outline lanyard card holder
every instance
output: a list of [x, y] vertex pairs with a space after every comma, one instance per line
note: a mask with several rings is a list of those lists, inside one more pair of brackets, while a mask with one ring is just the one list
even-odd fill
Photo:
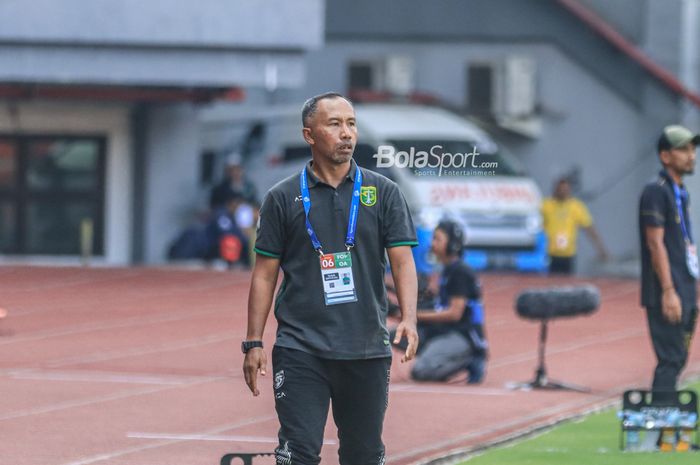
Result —
[[326, 305], [334, 305], [343, 303], [356, 302], [357, 298], [352, 271], [352, 261], [350, 252], [341, 252], [339, 253], [327, 254], [320, 256], [321, 266], [321, 273], [323, 285], [325, 301]]
[[362, 173], [359, 167], [356, 168], [352, 197], [345, 244], [347, 248], [346, 252], [326, 254], [322, 253], [322, 246], [310, 221], [309, 215], [312, 203], [307, 181], [306, 166], [300, 173], [300, 188], [305, 215], [306, 229], [314, 248], [319, 254], [322, 284], [324, 293], [325, 303], [328, 306], [358, 301], [354, 282], [352, 268], [352, 260], [350, 250], [355, 246], [355, 236], [359, 211], [360, 190], [362, 185]]

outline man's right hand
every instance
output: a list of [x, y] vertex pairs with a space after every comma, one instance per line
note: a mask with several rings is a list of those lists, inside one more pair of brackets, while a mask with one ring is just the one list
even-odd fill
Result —
[[670, 324], [676, 324], [680, 322], [681, 318], [681, 303], [677, 293], [673, 287], [669, 287], [663, 291], [662, 300], [662, 314]]
[[258, 396], [260, 393], [257, 384], [257, 375], [259, 371], [262, 376], [266, 375], [267, 358], [264, 349], [255, 347], [251, 349], [246, 353], [243, 366], [245, 381], [250, 390], [254, 396]]
[[415, 322], [402, 321], [397, 328], [394, 344], [398, 344], [404, 336], [407, 338], [408, 344], [404, 355], [402, 356], [401, 363], [404, 363], [415, 358], [419, 342], [419, 337], [417, 331]]

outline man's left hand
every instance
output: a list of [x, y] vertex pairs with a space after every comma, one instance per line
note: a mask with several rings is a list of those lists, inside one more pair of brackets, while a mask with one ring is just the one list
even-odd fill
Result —
[[408, 344], [405, 353], [402, 357], [401, 362], [403, 363], [411, 360], [415, 357], [419, 342], [419, 339], [415, 323], [413, 322], [402, 321], [396, 329], [396, 335], [394, 340], [394, 344], [398, 344], [403, 337], [407, 337]]

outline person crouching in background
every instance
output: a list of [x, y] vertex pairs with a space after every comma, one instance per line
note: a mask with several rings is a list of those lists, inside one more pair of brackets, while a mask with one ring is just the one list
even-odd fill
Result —
[[[431, 247], [432, 252], [443, 267], [439, 282], [439, 289], [432, 309], [418, 309], [417, 315], [419, 337], [421, 341], [415, 363], [411, 371], [412, 379], [423, 381], [443, 381], [462, 370], [468, 370], [468, 383], [473, 384], [482, 382], [484, 378], [488, 346], [484, 330], [484, 317], [480, 283], [473, 271], [462, 259], [464, 247], [464, 234], [461, 225], [451, 220], [444, 220], [439, 223], [434, 232]], [[403, 350], [400, 343], [393, 346]]]

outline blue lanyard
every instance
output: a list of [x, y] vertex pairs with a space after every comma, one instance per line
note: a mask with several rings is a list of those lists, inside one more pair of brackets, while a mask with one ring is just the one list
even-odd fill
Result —
[[678, 213], [680, 220], [682, 232], [683, 236], [686, 241], [691, 243], [693, 242], [691, 233], [690, 228], [690, 224], [686, 224], [682, 200], [682, 196], [687, 195], [685, 192], [681, 192], [681, 189], [674, 183], [672, 183], [674, 191], [676, 204]]
[[[359, 210], [360, 194], [362, 183], [362, 173], [360, 168], [356, 167], [352, 198], [350, 206], [350, 212], [345, 242], [348, 252], [355, 244], [355, 239], [357, 222]], [[306, 222], [306, 230], [309, 235], [315, 250], [321, 255], [323, 255], [322, 246], [309, 220], [309, 215], [311, 208], [311, 201], [308, 187], [306, 165], [300, 173], [300, 187]]]

